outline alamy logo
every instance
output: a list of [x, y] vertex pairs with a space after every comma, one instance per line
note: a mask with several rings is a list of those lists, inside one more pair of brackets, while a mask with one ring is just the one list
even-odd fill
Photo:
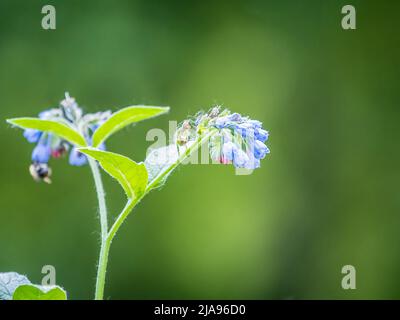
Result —
[[346, 275], [342, 278], [342, 280], [341, 285], [344, 290], [352, 289], [356, 289], [356, 270], [354, 266], [350, 265], [345, 265], [344, 267], [343, 265], [341, 272]]
[[42, 283], [41, 281], [42, 286], [52, 286], [56, 285], [56, 270], [54, 266], [50, 265], [46, 265], [42, 267], [41, 273], [45, 275], [42, 279]]
[[341, 24], [343, 29], [346, 30], [352, 30], [356, 29], [356, 10], [354, 6], [350, 5], [346, 5], [342, 7], [341, 13], [346, 15], [342, 18]]
[[43, 17], [41, 23], [42, 28], [45, 30], [55, 30], [56, 28], [56, 10], [54, 6], [50, 5], [46, 5], [42, 7], [41, 13], [46, 15], [44, 16]]

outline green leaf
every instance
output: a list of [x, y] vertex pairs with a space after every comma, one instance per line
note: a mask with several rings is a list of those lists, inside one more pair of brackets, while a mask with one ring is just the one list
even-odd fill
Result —
[[40, 131], [44, 131], [53, 133], [77, 146], [87, 146], [86, 142], [83, 136], [79, 133], [67, 125], [56, 121], [48, 120], [44, 120], [37, 118], [15, 118], [13, 119], [8, 119], [7, 122], [15, 126], [25, 129], [35, 129]]
[[149, 174], [149, 181], [146, 192], [164, 185], [170, 174], [182, 163], [191, 156], [191, 154], [197, 150], [204, 144], [207, 149], [208, 147], [209, 140], [217, 131], [215, 130], [210, 130], [206, 133], [198, 136], [196, 140], [189, 143], [178, 151], [178, 147], [174, 144], [152, 150], [148, 155], [145, 161], [146, 168]]
[[0, 273], [0, 300], [66, 300], [67, 298], [66, 292], [61, 288], [57, 286], [42, 286], [34, 285], [29, 281], [27, 277], [19, 274], [15, 272], [9, 272], [5, 273]]
[[97, 147], [103, 142], [110, 136], [116, 132], [131, 124], [147, 119], [155, 117], [165, 113], [169, 111], [169, 107], [138, 106], [131, 106], [122, 109], [115, 113], [104, 123], [96, 130], [93, 136], [93, 147]]
[[124, 156], [114, 153], [100, 150], [93, 148], [78, 148], [79, 151], [93, 158], [98, 161], [103, 169], [121, 184], [127, 195], [131, 199], [140, 197], [145, 192], [148, 180], [148, 173], [144, 164], [142, 163], [138, 163]]
[[15, 291], [19, 286], [24, 285], [31, 284], [31, 283], [26, 276], [21, 275], [15, 272], [9, 272], [5, 273], [0, 273], [0, 300], [11, 300]]
[[168, 146], [159, 148], [152, 150], [146, 158], [145, 163], [149, 176], [149, 185], [152, 189], [160, 187], [164, 184], [169, 175], [173, 171], [174, 167], [177, 163], [179, 156], [176, 144]]
[[13, 295], [13, 300], [67, 300], [67, 295], [65, 291], [61, 288], [57, 286], [37, 286], [30, 284], [26, 285], [22, 285], [18, 287], [15, 291]]

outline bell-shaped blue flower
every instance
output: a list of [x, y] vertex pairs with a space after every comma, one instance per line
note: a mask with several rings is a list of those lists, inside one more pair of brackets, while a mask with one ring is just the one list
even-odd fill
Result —
[[248, 156], [243, 150], [238, 148], [238, 149], [235, 150], [233, 159], [233, 163], [236, 168], [241, 168], [245, 167], [245, 164], [249, 161], [249, 157]]
[[[262, 159], [270, 152], [268, 148], [264, 143], [268, 138], [269, 133], [262, 128], [262, 122], [257, 120], [250, 119], [237, 113], [233, 113], [218, 117], [211, 121], [211, 125], [220, 130], [219, 132], [219, 136], [224, 138], [224, 142], [220, 148], [221, 151], [220, 162], [225, 164], [232, 163], [235, 167], [240, 168], [254, 169], [260, 167], [260, 159]], [[214, 146], [210, 150], [214, 155], [216, 147]], [[229, 133], [230, 131], [230, 137], [228, 137]]]
[[217, 119], [216, 118], [215, 125], [218, 129], [220, 129], [224, 128], [227, 124], [227, 122], [230, 120], [226, 117], [221, 117]]
[[225, 143], [224, 143], [222, 147], [222, 152], [221, 156], [222, 156], [224, 160], [232, 161], [234, 157], [234, 155], [237, 151], [237, 147], [233, 142], [229, 141]]
[[262, 142], [264, 142], [268, 140], [269, 135], [268, 131], [267, 131], [263, 129], [259, 128], [260, 129], [256, 129], [254, 133], [256, 139]]
[[262, 122], [261, 122], [257, 120], [254, 120], [250, 119], [246, 122], [249, 124], [255, 129], [260, 129], [262, 126]]
[[50, 161], [51, 153], [51, 149], [49, 143], [42, 143], [40, 142], [34, 149], [32, 155], [32, 160], [33, 162], [42, 163], [48, 163], [49, 159]]
[[39, 115], [38, 115], [40, 119], [49, 119], [47, 118], [51, 117], [52, 114], [52, 110], [50, 109], [46, 110], [45, 110], [39, 113]]
[[260, 167], [260, 159], [255, 158], [254, 155], [250, 154], [249, 155], [248, 160], [245, 164], [244, 167], [247, 169], [252, 170], [256, 169]]
[[[51, 170], [48, 164], [51, 158], [60, 158], [68, 152], [72, 146], [72, 149], [69, 156], [69, 163], [74, 166], [82, 166], [88, 163], [88, 158], [71, 145], [71, 143], [56, 134], [45, 131], [44, 132], [32, 129], [26, 129], [23, 134], [29, 143], [33, 143], [37, 144], [34, 149], [31, 157], [33, 162], [30, 167], [30, 171], [35, 180], [45, 180], [49, 181]], [[89, 145], [91, 145], [93, 134], [99, 127], [109, 119], [112, 113], [111, 111], [83, 114], [82, 110], [78, 105], [75, 100], [66, 93], [65, 98], [60, 103], [59, 107], [47, 109], [39, 113], [38, 117], [43, 120], [47, 120], [70, 124], [82, 134]], [[106, 150], [104, 142], [96, 148], [100, 150]]]
[[226, 117], [229, 121], [234, 122], [238, 122], [242, 120], [242, 118], [240, 114], [238, 113], [233, 113]]
[[268, 148], [265, 144], [258, 140], [255, 140], [254, 143], [254, 157], [257, 159], [263, 159], [267, 153], [268, 154], [270, 152]]
[[252, 137], [254, 136], [254, 129], [253, 125], [248, 122], [244, 122], [237, 125], [235, 129], [236, 129], [236, 131], [240, 133], [243, 138]]
[[42, 132], [38, 130], [32, 129], [26, 129], [23, 134], [25, 138], [26, 138], [29, 143], [37, 143], [39, 140], [42, 134]]
[[69, 162], [71, 165], [76, 166], [82, 166], [86, 164], [87, 162], [87, 157], [76, 149], [77, 148], [73, 148], [70, 153]]

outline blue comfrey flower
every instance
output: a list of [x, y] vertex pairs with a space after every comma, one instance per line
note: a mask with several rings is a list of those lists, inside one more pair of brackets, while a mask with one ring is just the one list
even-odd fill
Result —
[[[76, 148], [58, 136], [31, 129], [25, 129], [24, 136], [28, 142], [37, 144], [32, 153], [32, 163], [30, 171], [35, 180], [43, 180], [49, 183], [50, 179], [51, 170], [47, 165], [52, 156], [54, 158], [59, 158], [65, 155], [72, 146], [69, 158], [69, 163], [74, 166], [80, 166], [85, 165], [88, 161], [86, 156], [78, 152]], [[42, 111], [39, 115], [40, 119], [57, 121], [68, 124], [79, 129], [90, 145], [92, 139], [92, 135], [100, 125], [104, 123], [110, 116], [111, 112], [109, 111], [83, 115], [82, 109], [78, 105], [74, 98], [70, 97], [66, 92], [65, 99], [60, 102], [59, 107]], [[98, 149], [105, 150], [105, 145], [101, 144]]]
[[238, 150], [237, 146], [233, 142], [229, 141], [225, 143], [224, 143], [222, 147], [222, 153], [221, 155], [224, 161], [222, 162], [229, 161], [233, 161], [234, 157]]
[[241, 120], [241, 115], [237, 113], [234, 113], [232, 114], [220, 117], [215, 119], [215, 121], [214, 125], [219, 129], [221, 129], [227, 127], [231, 127], [235, 125]]
[[88, 161], [86, 156], [80, 152], [75, 148], [74, 147], [70, 153], [69, 159], [69, 163], [74, 166], [82, 166], [86, 164], [87, 162]]
[[[42, 132], [38, 130], [32, 129], [25, 129], [24, 132], [24, 136], [30, 144], [31, 143], [37, 143], [41, 137], [42, 136]], [[51, 118], [54, 113], [56, 113], [52, 110], [46, 110], [44, 111], [39, 113], [39, 118], [42, 119], [46, 119]]]
[[262, 122], [248, 118], [237, 113], [230, 113], [228, 109], [221, 112], [219, 106], [211, 109], [208, 113], [198, 115], [194, 123], [198, 131], [217, 129], [216, 134], [211, 138], [210, 145], [210, 152], [212, 159], [218, 161], [223, 164], [232, 164], [237, 168], [255, 169], [260, 167], [260, 159], [262, 159], [270, 152], [265, 143], [268, 139], [268, 132], [262, 128]]
[[264, 142], [268, 140], [269, 132], [265, 130], [260, 128], [258, 128], [254, 131], [255, 137], [256, 139], [262, 142]]
[[39, 140], [42, 134], [42, 132], [34, 129], [26, 129], [23, 134], [25, 138], [26, 138], [29, 143], [37, 143]]
[[260, 167], [260, 159], [255, 158], [253, 154], [250, 152], [248, 153], [249, 159], [246, 163], [244, 167], [247, 169], [252, 170], [256, 169]]
[[254, 143], [254, 157], [258, 159], [262, 159], [270, 152], [267, 146], [262, 142], [258, 140], [255, 140]]
[[262, 122], [261, 122], [257, 120], [252, 120], [250, 119], [246, 122], [255, 129], [260, 129], [262, 126]]
[[230, 141], [224, 143], [222, 147], [220, 162], [224, 164], [233, 163], [235, 167], [244, 167], [247, 162], [249, 161], [249, 157], [247, 155], [243, 150], [238, 147], [238, 145]]
[[[87, 164], [88, 160], [86, 156], [80, 152], [75, 148], [73, 148], [70, 153], [69, 159], [69, 163], [73, 166], [82, 166], [86, 164]], [[105, 144], [103, 143], [98, 146], [99, 151], [100, 150], [101, 150], [105, 151], [106, 149]]]
[[47, 163], [50, 159], [51, 155], [51, 151], [50, 142], [51, 140], [49, 135], [49, 138], [45, 141], [41, 140], [34, 149], [32, 153], [32, 160], [33, 162], [42, 163]]
[[244, 168], [247, 166], [249, 166], [249, 160], [250, 160], [247, 154], [241, 149], [237, 149], [237, 150], [234, 154], [233, 163], [235, 167], [240, 168]]

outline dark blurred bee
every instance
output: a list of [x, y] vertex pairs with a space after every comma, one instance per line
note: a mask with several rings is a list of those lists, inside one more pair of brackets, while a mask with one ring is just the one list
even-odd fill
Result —
[[51, 179], [50, 179], [52, 171], [50, 167], [45, 163], [41, 163], [35, 162], [30, 165], [29, 169], [30, 173], [34, 180], [38, 182], [43, 181], [49, 184], [51, 183]]

